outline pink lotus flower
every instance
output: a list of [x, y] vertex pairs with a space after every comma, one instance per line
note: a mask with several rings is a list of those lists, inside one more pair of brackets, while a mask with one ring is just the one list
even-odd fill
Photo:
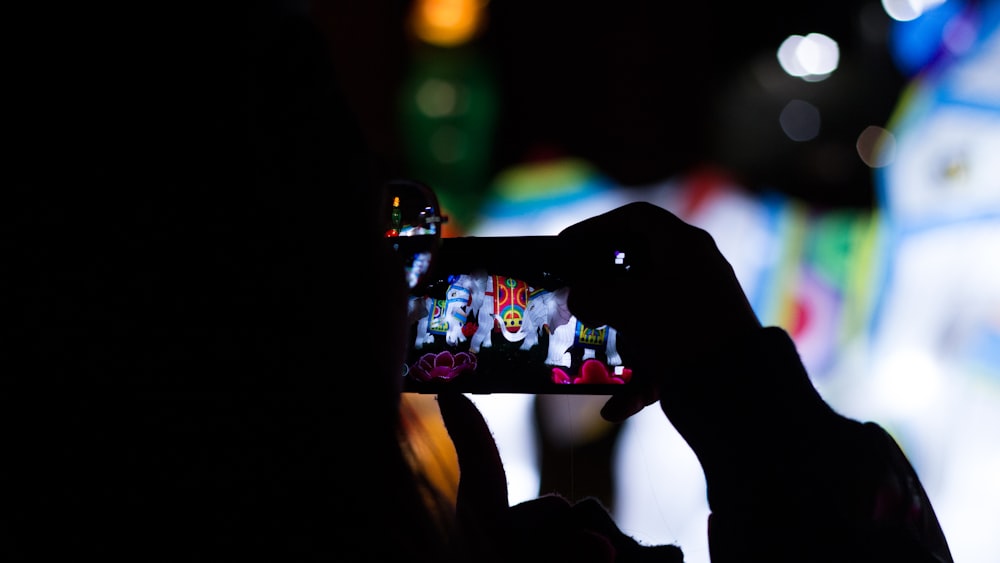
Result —
[[560, 384], [573, 384], [573, 378], [565, 371], [561, 368], [555, 366], [552, 370], [552, 374], [551, 378], [553, 383]]
[[411, 374], [418, 379], [425, 382], [437, 380], [448, 381], [467, 371], [476, 371], [477, 361], [475, 355], [465, 352], [453, 354], [447, 350], [436, 354], [430, 353], [422, 355], [412, 367]]
[[552, 381], [557, 384], [624, 384], [630, 380], [632, 372], [630, 368], [624, 368], [621, 374], [616, 374], [610, 371], [605, 364], [595, 359], [589, 359], [584, 361], [580, 368], [578, 377], [573, 377], [562, 369], [557, 367], [552, 369]]

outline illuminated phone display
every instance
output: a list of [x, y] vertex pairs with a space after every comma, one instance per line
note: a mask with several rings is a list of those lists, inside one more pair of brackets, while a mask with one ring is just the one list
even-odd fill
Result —
[[[444, 240], [424, 283], [412, 289], [408, 305], [409, 347], [404, 373], [404, 392], [433, 393], [447, 389], [475, 393], [530, 393], [611, 394], [631, 379], [631, 369], [621, 348], [621, 334], [612, 326], [586, 327], [569, 312], [566, 301], [569, 290], [558, 269], [541, 267], [547, 256], [557, 256], [557, 237], [464, 237]], [[609, 267], [626, 268], [623, 252], [608, 253]]]

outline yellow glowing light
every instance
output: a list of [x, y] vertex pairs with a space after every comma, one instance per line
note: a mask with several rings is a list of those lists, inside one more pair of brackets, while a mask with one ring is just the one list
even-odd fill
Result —
[[414, 33], [421, 40], [431, 44], [446, 47], [452, 47], [468, 42], [483, 26], [485, 0], [416, 0], [411, 17], [411, 25]]

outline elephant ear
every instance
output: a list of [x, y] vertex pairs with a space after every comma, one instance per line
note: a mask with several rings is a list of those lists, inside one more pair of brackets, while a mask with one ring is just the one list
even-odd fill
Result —
[[479, 311], [483, 304], [487, 288], [488, 275], [485, 270], [479, 269], [468, 275], [472, 289], [471, 306], [473, 311]]
[[569, 292], [569, 287], [562, 287], [552, 292], [549, 295], [550, 302], [548, 302], [550, 331], [558, 327], [569, 323], [572, 319], [572, 315], [568, 309], [567, 300]]

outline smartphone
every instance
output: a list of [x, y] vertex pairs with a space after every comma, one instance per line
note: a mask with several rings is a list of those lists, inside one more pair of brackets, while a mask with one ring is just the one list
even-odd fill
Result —
[[407, 308], [409, 328], [408, 352], [403, 370], [403, 392], [436, 393], [447, 390], [480, 394], [505, 393], [614, 394], [631, 380], [627, 341], [613, 326], [585, 326], [566, 308], [570, 283], [582, 276], [629, 276], [640, 266], [642, 253], [628, 243], [601, 242], [602, 248], [570, 249], [557, 236], [525, 236], [517, 237], [443, 237], [432, 263], [423, 268], [419, 283], [412, 284]]

